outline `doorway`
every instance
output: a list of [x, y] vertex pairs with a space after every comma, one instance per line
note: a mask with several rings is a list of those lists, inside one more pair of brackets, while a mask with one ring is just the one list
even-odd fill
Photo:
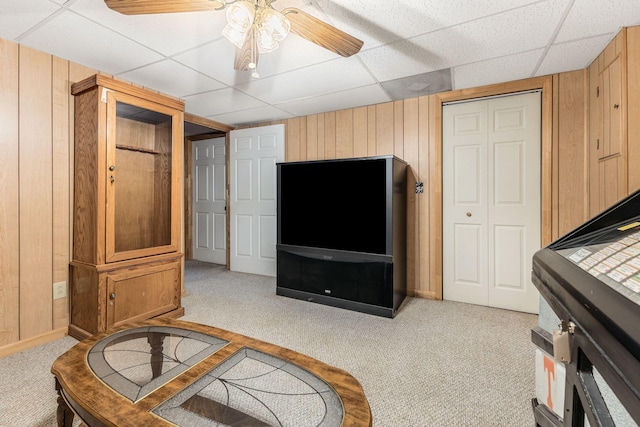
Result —
[[226, 265], [226, 147], [226, 137], [217, 138], [194, 141], [192, 145], [193, 209], [193, 260]]
[[443, 195], [442, 205], [443, 247], [443, 298], [458, 301], [533, 313], [537, 313], [539, 300], [538, 293], [529, 278], [533, 253], [541, 247], [541, 96], [539, 91], [443, 105], [442, 127]]

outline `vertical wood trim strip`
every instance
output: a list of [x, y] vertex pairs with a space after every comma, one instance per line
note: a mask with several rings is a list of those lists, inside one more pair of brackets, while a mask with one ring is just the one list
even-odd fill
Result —
[[368, 156], [377, 156], [377, 142], [376, 129], [377, 125], [376, 114], [376, 106], [367, 106], [367, 117], [368, 115], [367, 124], [367, 130]]
[[429, 291], [430, 287], [430, 230], [431, 230], [429, 213], [430, 191], [431, 184], [430, 179], [430, 166], [429, 159], [430, 145], [437, 143], [431, 139], [430, 118], [430, 97], [424, 96], [419, 98], [418, 139], [419, 137], [418, 147], [417, 172], [418, 180], [424, 183], [424, 192], [417, 196], [418, 214], [418, 233], [419, 237], [418, 242], [418, 278], [417, 295], [420, 296]]
[[406, 274], [407, 280], [407, 290], [410, 295], [414, 295], [416, 290], [419, 286], [419, 248], [418, 244], [419, 240], [419, 231], [420, 227], [419, 222], [417, 198], [418, 196], [415, 191], [415, 185], [419, 168], [419, 101], [417, 97], [403, 101], [403, 158], [408, 163], [406, 176], [407, 178], [407, 234], [406, 238], [407, 244], [407, 270]]
[[325, 149], [325, 113], [317, 115], [317, 159], [321, 160], [326, 158]]
[[368, 148], [367, 133], [367, 107], [358, 107], [353, 110], [353, 153], [354, 157], [366, 157]]
[[[627, 67], [625, 71], [627, 75], [626, 81], [627, 85], [626, 91], [627, 95], [627, 117], [622, 119], [627, 123], [627, 141], [628, 165], [636, 165], [640, 164], [640, 145], [636, 139], [640, 133], [640, 98], [640, 26], [635, 26], [627, 28], [627, 41], [626, 45], [627, 49]], [[628, 167], [628, 189], [629, 193], [633, 192], [640, 189], [640, 168], [636, 167]]]
[[376, 105], [376, 155], [389, 155], [393, 154], [394, 146], [394, 102], [389, 102], [387, 103]]
[[348, 109], [344, 110], [336, 111], [336, 158], [348, 158], [353, 157], [354, 150], [353, 135], [354, 130], [353, 113], [353, 109]]
[[552, 145], [550, 155], [547, 159], [543, 159], [543, 166], [545, 161], [549, 161], [551, 176], [549, 185], [551, 197], [551, 210], [552, 214], [551, 225], [551, 233], [550, 240], [552, 241], [558, 238], [560, 233], [559, 226], [559, 214], [558, 210], [559, 204], [559, 186], [558, 182], [559, 174], [559, 132], [558, 128], [559, 124], [559, 96], [560, 88], [559, 77], [557, 74], [553, 76], [553, 94], [552, 135]]
[[306, 117], [301, 117], [299, 125], [299, 140], [300, 160], [308, 160], [307, 145], [307, 121]]
[[20, 171], [20, 339], [29, 338], [50, 331], [52, 326], [52, 197], [52, 56], [20, 45], [20, 87], [19, 91], [20, 153], [19, 165]]
[[393, 120], [394, 118], [393, 127], [393, 154], [399, 158], [404, 159], [404, 100], [393, 101]]
[[53, 329], [65, 327], [69, 325], [68, 294], [68, 279], [70, 255], [70, 236], [69, 232], [70, 202], [69, 183], [71, 179], [69, 166], [70, 152], [69, 107], [69, 62], [53, 56], [52, 97], [53, 104], [52, 117], [53, 155], [52, 153], [53, 211], [53, 283], [66, 282], [66, 297], [53, 300]]
[[318, 114], [313, 115], [307, 116], [306, 123], [307, 121], [307, 160], [318, 160]]
[[324, 114], [325, 118], [325, 159], [336, 159], [336, 112], [329, 112]]
[[301, 118], [295, 118], [293, 119], [288, 119], [286, 125], [285, 133], [286, 137], [285, 157], [288, 162], [296, 161], [300, 161], [300, 125], [299, 125]]
[[0, 347], [19, 341], [19, 294], [20, 290], [19, 227], [19, 115], [19, 46], [14, 43], [0, 38], [0, 112], [0, 180], [0, 247], [0, 280], [2, 297], [0, 299]]
[[429, 239], [429, 262], [430, 274], [429, 291], [435, 299], [442, 299], [442, 186], [442, 110], [442, 99], [438, 96], [434, 95], [430, 97], [430, 119], [429, 128], [430, 132], [429, 161], [429, 198], [430, 202], [429, 213], [430, 234]]

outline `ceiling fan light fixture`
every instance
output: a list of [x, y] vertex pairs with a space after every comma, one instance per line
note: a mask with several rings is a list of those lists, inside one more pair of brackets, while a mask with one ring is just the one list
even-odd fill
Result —
[[254, 23], [255, 13], [253, 5], [247, 1], [239, 1], [230, 5], [226, 13], [227, 23], [233, 28], [246, 33]]
[[229, 24], [227, 24], [222, 31], [222, 35], [233, 44], [238, 48], [242, 48], [248, 32], [243, 32], [237, 29]]
[[260, 11], [257, 20], [262, 32], [268, 33], [277, 41], [282, 41], [287, 36], [290, 31], [290, 22], [286, 17], [277, 11], [271, 8], [265, 8]]

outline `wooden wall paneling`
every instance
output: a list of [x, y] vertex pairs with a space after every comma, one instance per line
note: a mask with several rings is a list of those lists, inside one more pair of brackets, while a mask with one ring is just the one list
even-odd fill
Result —
[[551, 243], [552, 213], [552, 183], [551, 160], [553, 141], [553, 91], [553, 80], [549, 76], [535, 79], [531, 79], [532, 88], [542, 88], [541, 101], [541, 149], [542, 153], [541, 160], [541, 246], [545, 246]]
[[640, 26], [635, 26], [627, 28], [627, 94], [627, 138], [628, 170], [628, 189], [629, 193], [633, 192], [640, 189], [640, 153], [640, 45]]
[[368, 156], [377, 156], [377, 143], [376, 132], [377, 124], [376, 115], [377, 107], [374, 105], [367, 107], [367, 132]]
[[431, 98], [427, 96], [423, 96], [418, 99], [418, 137], [417, 180], [423, 183], [423, 193], [416, 196], [417, 202], [418, 227], [417, 232], [418, 239], [417, 246], [417, 269], [416, 276], [418, 283], [414, 292], [415, 296], [435, 298], [435, 292], [429, 292], [430, 286], [430, 234], [431, 230], [430, 223], [430, 161], [429, 155], [430, 151], [430, 145], [435, 142], [432, 138], [430, 126], [430, 112]]
[[317, 159], [321, 160], [326, 158], [325, 147], [325, 114], [323, 113], [317, 116], [317, 127], [316, 125], [317, 133]]
[[323, 114], [325, 118], [324, 123], [324, 137], [325, 159], [336, 159], [336, 112], [328, 112]]
[[394, 154], [394, 104], [392, 101], [387, 103], [380, 104], [376, 104], [376, 155], [390, 155]]
[[307, 160], [318, 160], [318, 115], [314, 114], [306, 117], [306, 130]]
[[19, 179], [20, 185], [20, 339], [30, 338], [50, 331], [52, 324], [52, 178], [52, 56], [20, 45], [20, 84], [19, 89], [20, 157], [19, 161], [20, 173]]
[[393, 101], [394, 120], [393, 127], [393, 154], [399, 158], [404, 159], [404, 100]]
[[52, 155], [53, 211], [53, 283], [65, 283], [65, 297], [53, 300], [53, 329], [66, 328], [69, 323], [69, 314], [68, 283], [71, 237], [69, 232], [70, 228], [70, 193], [69, 182], [71, 181], [70, 162], [71, 153], [70, 148], [69, 107], [69, 61], [53, 57], [52, 70], [52, 93], [53, 109], [52, 114], [53, 150]]
[[429, 132], [430, 136], [429, 151], [429, 222], [430, 226], [429, 245], [429, 279], [428, 296], [440, 300], [442, 299], [442, 143], [442, 99], [436, 95], [430, 96]]
[[417, 195], [415, 189], [419, 167], [419, 102], [418, 98], [404, 100], [403, 107], [403, 158], [408, 163], [407, 172], [407, 187], [406, 191], [407, 197], [407, 246], [406, 257], [407, 269], [406, 273], [408, 294], [413, 295], [418, 287], [419, 289], [419, 251], [418, 246], [419, 232]]
[[368, 127], [367, 118], [367, 107], [358, 107], [353, 109], [353, 157], [366, 157], [368, 153], [368, 135], [367, 131]]
[[19, 46], [12, 42], [0, 39], [0, 183], [0, 262], [0, 347], [17, 342], [19, 338], [19, 288], [20, 284], [19, 235], [19, 171], [18, 167], [19, 153]]
[[297, 161], [301, 160], [300, 151], [300, 124], [301, 118], [297, 117], [299, 118], [288, 119], [287, 124], [285, 128], [286, 136], [286, 151], [285, 158], [287, 162]]
[[551, 165], [552, 181], [551, 198], [552, 226], [551, 230], [552, 240], [558, 239], [559, 235], [558, 221], [559, 195], [558, 180], [559, 174], [559, 133], [558, 129], [559, 125], [559, 75], [555, 74], [553, 77], [553, 109], [552, 140]]
[[557, 232], [559, 237], [577, 227], [587, 220], [589, 207], [588, 186], [588, 170], [589, 160], [587, 130], [588, 82], [586, 69], [572, 72], [562, 73], [558, 76], [558, 173], [557, 180], [558, 204], [557, 208], [558, 218]]
[[602, 139], [601, 132], [602, 125], [601, 116], [602, 114], [598, 95], [599, 91], [599, 61], [595, 59], [588, 69], [589, 88], [588, 103], [589, 117], [588, 115], [589, 128], [588, 143], [589, 165], [588, 185], [589, 193], [589, 217], [595, 216], [601, 211], [599, 195], [599, 166], [598, 141]]
[[344, 109], [336, 112], [336, 158], [349, 158], [353, 157], [354, 151], [354, 130], [353, 109]]
[[300, 146], [300, 160], [308, 160], [307, 145], [307, 122], [306, 117], [301, 117], [300, 120], [299, 134]]

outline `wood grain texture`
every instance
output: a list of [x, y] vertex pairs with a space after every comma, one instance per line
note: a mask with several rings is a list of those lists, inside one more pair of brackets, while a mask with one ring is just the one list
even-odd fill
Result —
[[393, 153], [396, 157], [400, 158], [404, 158], [404, 100], [398, 101], [393, 101], [393, 117], [394, 121], [393, 130]]
[[418, 221], [419, 215], [418, 195], [416, 193], [416, 184], [419, 171], [419, 137], [420, 123], [419, 100], [417, 97], [403, 101], [403, 123], [402, 158], [406, 159], [407, 163], [407, 187], [406, 191], [407, 197], [407, 242], [406, 259], [407, 269], [406, 275], [407, 281], [407, 288], [412, 290], [419, 289], [419, 271], [420, 267], [419, 262], [419, 235], [420, 225]]
[[20, 288], [19, 269], [19, 170], [18, 166], [19, 150], [19, 46], [15, 43], [0, 39], [0, 184], [0, 242], [0, 348], [19, 341], [19, 292]]
[[[415, 295], [428, 298], [435, 298], [435, 292], [430, 291], [430, 251], [431, 247], [430, 240], [430, 213], [429, 209], [430, 205], [430, 165], [429, 160], [430, 140], [431, 134], [430, 127], [431, 123], [429, 119], [431, 102], [429, 97], [423, 96], [418, 99], [418, 135], [417, 172], [417, 180], [423, 183], [424, 189], [422, 194], [417, 195], [418, 215], [417, 219], [418, 236], [417, 249], [418, 253], [416, 255], [418, 266], [418, 270], [415, 275], [418, 282], [415, 288]], [[414, 159], [409, 159], [412, 164]]]
[[314, 114], [306, 117], [306, 160], [318, 160], [318, 114]]
[[[359, 382], [347, 372], [297, 352], [272, 344], [209, 326], [177, 320], [161, 318], [113, 328], [107, 332], [98, 334], [78, 344], [57, 359], [51, 369], [69, 397], [107, 425], [129, 426], [152, 425], [164, 426], [171, 424], [148, 412], [202, 376], [243, 348], [251, 348], [297, 365], [326, 382], [339, 395], [343, 409], [343, 417], [341, 425], [345, 427], [370, 427], [372, 423], [372, 415], [368, 401]], [[100, 340], [112, 334], [130, 328], [149, 326], [176, 327], [211, 335], [230, 342], [227, 345], [139, 400], [133, 405], [130, 400], [113, 391], [97, 378], [86, 362], [87, 352]]]
[[[628, 165], [636, 165], [640, 164], [640, 119], [640, 80], [640, 26], [627, 28], [627, 51], [626, 55], [627, 67], [627, 96], [626, 100], [627, 104], [627, 145]], [[630, 193], [640, 189], [640, 168], [634, 166], [628, 168], [628, 192]]]
[[336, 112], [328, 112], [324, 114], [324, 146], [325, 152], [324, 159], [336, 159]]
[[353, 153], [354, 157], [366, 157], [368, 153], [368, 143], [367, 122], [368, 118], [367, 113], [367, 107], [359, 107], [354, 109], [353, 110]]
[[336, 158], [340, 159], [353, 157], [354, 153], [354, 128], [353, 109], [348, 109], [344, 110], [336, 111]]
[[377, 104], [376, 107], [375, 134], [376, 144], [376, 155], [390, 155], [394, 154], [394, 126], [395, 122], [394, 115], [394, 102], [387, 102], [389, 103]]
[[53, 207], [53, 283], [65, 282], [66, 294], [68, 296], [53, 301], [53, 330], [69, 325], [69, 317], [68, 280], [70, 256], [70, 184], [71, 179], [70, 164], [71, 153], [70, 148], [69, 105], [69, 61], [53, 57], [52, 70], [52, 100], [53, 104], [52, 117], [52, 160], [53, 164], [52, 173]]
[[52, 194], [52, 57], [49, 55], [20, 45], [20, 90], [19, 120], [20, 126], [20, 179], [20, 339], [39, 335], [52, 330], [52, 270], [53, 246], [52, 213], [53, 209]]
[[588, 206], [588, 158], [587, 117], [588, 93], [587, 74], [586, 69], [572, 72], [563, 73], [558, 76], [558, 166], [557, 188], [558, 237], [565, 234], [580, 225], [587, 220]]

